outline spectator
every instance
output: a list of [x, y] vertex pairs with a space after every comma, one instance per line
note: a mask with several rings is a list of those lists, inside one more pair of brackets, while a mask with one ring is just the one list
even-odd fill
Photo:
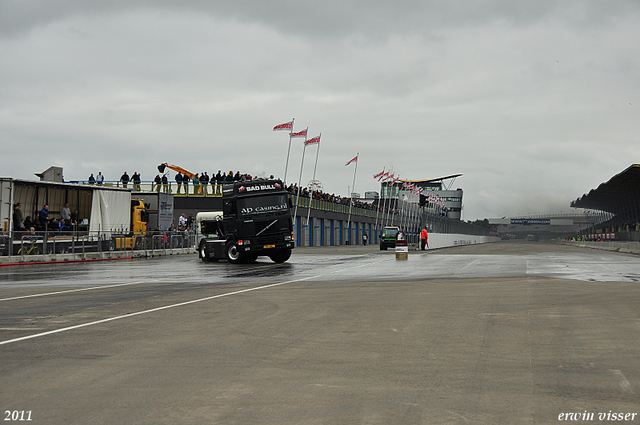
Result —
[[224, 178], [221, 172], [221, 170], [218, 170], [217, 174], [215, 176], [216, 185], [215, 190], [215, 194], [221, 194], [222, 192], [222, 185], [224, 181]]
[[92, 172], [88, 180], [88, 183], [92, 185], [96, 183], [96, 180], [93, 174]]
[[205, 172], [201, 174], [200, 180], [201, 185], [202, 183], [202, 191], [206, 197], [207, 194], [207, 186], [209, 181], [209, 177], [207, 173]]
[[17, 231], [25, 231], [24, 221], [24, 217], [21, 208], [21, 203], [17, 202], [19, 203], [14, 204], [13, 216], [13, 220], [14, 230]]
[[169, 187], [167, 174], [163, 174], [161, 180], [163, 187], [163, 192], [166, 193], [170, 193], [170, 189]]
[[183, 176], [181, 172], [178, 172], [175, 177], [175, 180], [177, 184], [177, 192], [175, 193], [179, 194], [181, 191], [182, 186]]
[[61, 210], [61, 218], [64, 222], [68, 227], [71, 223], [71, 214], [69, 206], [69, 205], [68, 201]]
[[47, 204], [45, 204], [42, 209], [39, 213], [39, 219], [38, 217], [39, 225], [42, 231], [46, 231], [48, 226], [49, 217], [48, 214], [48, 210], [49, 208]]
[[67, 227], [63, 222], [62, 220], [58, 220], [54, 217], [51, 222], [51, 228], [54, 230], [62, 231], [67, 229]]
[[75, 209], [71, 215], [71, 224], [74, 225], [78, 225], [79, 223], [79, 213], [78, 209]]
[[193, 178], [192, 180], [194, 187], [193, 193], [194, 195], [199, 194], [201, 193], [201, 189], [199, 185], [199, 176], [197, 173]]
[[191, 229], [193, 222], [194, 224], [195, 219], [193, 215], [191, 213], [187, 219], [187, 229]]
[[27, 216], [24, 222], [24, 226], [25, 230], [29, 231], [33, 231], [35, 229], [36, 225], [37, 224], [33, 222], [31, 216]]
[[[155, 189], [157, 193], [159, 193], [161, 188], [162, 180], [160, 176], [158, 175], [156, 175], [155, 179], [154, 177]], [[153, 192], [153, 189], [152, 190]]]
[[124, 188], [126, 189], [129, 181], [130, 181], [130, 177], [128, 175], [126, 170], [120, 178], [121, 183], [122, 182]]
[[187, 227], [187, 217], [185, 213], [182, 213], [180, 217], [179, 218], [179, 223], [178, 230], [185, 230]]
[[186, 195], [188, 195], [188, 186], [190, 178], [187, 174], [184, 174], [183, 177], [183, 183], [185, 194]]
[[96, 177], [96, 181], [98, 185], [102, 185], [104, 181], [104, 177], [100, 171]]
[[134, 191], [140, 191], [140, 189], [141, 177], [139, 173], [135, 172], [134, 173], [132, 177], [132, 181], [134, 185]]

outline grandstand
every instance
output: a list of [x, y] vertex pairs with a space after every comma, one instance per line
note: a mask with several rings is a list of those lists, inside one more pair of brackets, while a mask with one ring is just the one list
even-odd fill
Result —
[[455, 190], [451, 190], [456, 178], [463, 174], [456, 174], [448, 176], [431, 179], [421, 180], [413, 180], [399, 179], [394, 182], [389, 181], [381, 183], [381, 199], [395, 199], [417, 204], [420, 200], [416, 190], [422, 189], [422, 194], [432, 194], [440, 200], [443, 204], [438, 204], [427, 201], [426, 209], [434, 213], [440, 213], [448, 218], [460, 221], [462, 213], [462, 205], [463, 191], [460, 187]]
[[634, 164], [615, 176], [608, 181], [599, 185], [596, 189], [592, 189], [589, 193], [585, 194], [571, 203], [571, 207], [598, 211], [602, 217], [607, 218], [582, 231], [582, 236], [588, 239], [604, 239], [601, 235], [614, 235], [613, 239], [628, 241], [640, 241], [640, 221], [638, 216], [640, 208], [640, 164]]

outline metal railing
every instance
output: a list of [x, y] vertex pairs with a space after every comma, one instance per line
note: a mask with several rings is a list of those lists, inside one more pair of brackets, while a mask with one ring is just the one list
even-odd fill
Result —
[[60, 231], [41, 231], [27, 232], [11, 231], [9, 232], [0, 232], [0, 257], [15, 257], [20, 261], [26, 261], [37, 256], [44, 256], [48, 260], [55, 260], [57, 256], [69, 254], [74, 257], [85, 259], [89, 254], [98, 255], [107, 253], [125, 256], [136, 252], [160, 249], [165, 250], [194, 247], [196, 240], [195, 231], [150, 231], [145, 234], [137, 235], [126, 234], [115, 231]]
[[193, 183], [183, 184], [179, 184], [175, 182], [168, 181], [167, 183], [156, 183], [153, 181], [142, 181], [139, 183], [133, 183], [131, 182], [125, 183], [118, 181], [105, 181], [101, 183], [91, 183], [87, 181], [70, 181], [69, 183], [79, 184], [92, 186], [113, 187], [127, 189], [135, 192], [158, 193], [167, 193], [175, 196], [194, 197], [222, 197], [222, 184], [214, 183], [202, 184], [194, 185]]

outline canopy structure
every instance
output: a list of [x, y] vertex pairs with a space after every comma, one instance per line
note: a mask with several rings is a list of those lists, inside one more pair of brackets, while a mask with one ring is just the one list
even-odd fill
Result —
[[437, 182], [450, 179], [454, 179], [457, 177], [462, 176], [462, 174], [453, 174], [455, 175], [450, 175], [448, 176], [430, 179], [422, 180], [414, 180], [400, 179], [399, 181], [417, 184], [418, 183], [422, 183]]
[[640, 209], [640, 164], [633, 164], [625, 170], [611, 178], [609, 181], [601, 184], [596, 188], [571, 203], [571, 207], [597, 210], [604, 211], [614, 214], [613, 221], [617, 224], [634, 224], [638, 223], [638, 213]]

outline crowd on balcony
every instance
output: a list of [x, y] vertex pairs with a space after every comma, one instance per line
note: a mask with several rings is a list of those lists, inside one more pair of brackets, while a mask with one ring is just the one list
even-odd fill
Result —
[[[353, 199], [333, 194], [324, 193], [322, 190], [310, 190], [306, 187], [301, 187], [299, 195], [302, 198], [310, 198], [319, 201], [331, 202], [337, 204], [346, 205], [348, 206], [351, 200], [353, 207], [374, 211], [378, 210], [383, 213], [387, 213], [388, 212], [396, 214], [400, 212], [392, 205], [385, 206], [384, 204], [378, 206], [378, 203], [371, 203], [362, 201], [358, 199]], [[298, 196], [298, 184], [292, 184], [287, 187], [287, 191], [293, 195]]]

